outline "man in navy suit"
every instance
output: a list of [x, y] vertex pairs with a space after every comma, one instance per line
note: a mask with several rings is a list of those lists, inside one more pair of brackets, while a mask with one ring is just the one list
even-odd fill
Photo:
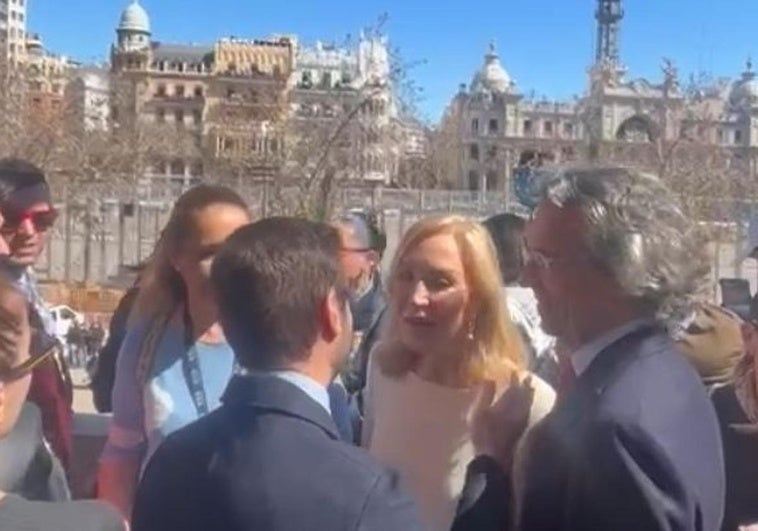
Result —
[[237, 231], [214, 259], [212, 276], [218, 295], [224, 330], [246, 374], [234, 377], [219, 409], [168, 438], [150, 461], [138, 490], [132, 522], [133, 531], [211, 531], [320, 531], [361, 530], [412, 531], [419, 528], [413, 503], [398, 487], [397, 478], [357, 448], [341, 441], [331, 415], [327, 387], [346, 358], [352, 343], [352, 320], [349, 308], [349, 291], [339, 265], [340, 239], [335, 229], [326, 225], [290, 218], [268, 218]]
[[[523, 484], [512, 490], [508, 467], [514, 447], [513, 430], [519, 419], [503, 400], [479, 416], [486, 436], [479, 440], [482, 455], [470, 464], [467, 484], [454, 531], [484, 531], [502, 529], [503, 522], [513, 518], [520, 531], [645, 530], [718, 531], [724, 504], [724, 471], [721, 442], [715, 414], [697, 374], [675, 348], [669, 336], [670, 323], [680, 323], [706, 272], [691, 225], [669, 192], [657, 178], [625, 169], [596, 168], [564, 171], [546, 190], [545, 197], [525, 230], [525, 280], [535, 291], [545, 331], [557, 337], [562, 353], [563, 377], [557, 406], [529, 436]], [[504, 502], [509, 497], [516, 499], [517, 512]]]

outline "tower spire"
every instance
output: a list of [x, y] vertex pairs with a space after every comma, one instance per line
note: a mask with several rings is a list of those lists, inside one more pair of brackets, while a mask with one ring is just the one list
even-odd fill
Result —
[[622, 4], [622, 0], [597, 0], [598, 7], [595, 16], [597, 23], [597, 34], [596, 55], [595, 59], [597, 64], [605, 63], [609, 65], [620, 66], [620, 55], [619, 38], [621, 22], [624, 16]]

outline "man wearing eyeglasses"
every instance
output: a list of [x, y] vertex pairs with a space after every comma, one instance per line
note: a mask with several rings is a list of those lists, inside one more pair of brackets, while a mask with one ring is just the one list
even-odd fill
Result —
[[43, 172], [31, 163], [17, 159], [2, 159], [0, 163], [0, 186], [7, 194], [0, 207], [4, 220], [0, 233], [8, 248], [8, 253], [0, 262], [0, 267], [14, 286], [25, 296], [29, 306], [29, 321], [32, 329], [31, 352], [33, 356], [52, 349], [54, 354], [33, 370], [29, 399], [38, 406], [42, 414], [44, 432], [56, 455], [67, 470], [72, 450], [72, 438], [71, 434], [73, 393], [69, 371], [54, 335], [54, 322], [39, 292], [33, 269], [46, 245], [50, 231], [56, 219], [57, 215], [52, 203], [49, 187]]
[[[364, 385], [369, 352], [376, 338], [381, 318], [385, 308], [384, 292], [381, 282], [379, 267], [384, 249], [383, 238], [372, 215], [361, 212], [354, 211], [338, 218], [334, 224], [340, 237], [340, 264], [347, 278], [351, 294], [350, 306], [353, 317], [353, 346], [348, 362], [348, 366], [340, 375], [338, 384], [329, 388], [333, 396], [338, 392], [344, 396], [334, 399], [333, 409], [336, 421], [341, 432], [357, 442], [360, 429], [361, 408], [359, 394]], [[352, 399], [347, 399], [347, 393], [352, 394]], [[349, 429], [344, 425], [349, 422]]]
[[509, 497], [517, 506], [515, 527], [523, 531], [562, 530], [666, 531], [719, 531], [724, 509], [724, 461], [717, 417], [701, 380], [673, 342], [670, 329], [689, 314], [709, 274], [693, 222], [685, 216], [675, 196], [658, 178], [625, 167], [564, 168], [545, 189], [542, 200], [524, 231], [524, 282], [535, 290], [543, 329], [556, 338], [563, 371], [556, 406], [529, 435], [521, 469], [512, 469], [516, 440], [512, 426], [524, 427], [529, 401], [524, 399], [520, 414], [515, 414], [504, 397], [488, 412], [475, 416], [473, 430], [482, 454], [470, 464], [468, 480], [454, 531], [503, 530], [502, 522], [514, 519]]

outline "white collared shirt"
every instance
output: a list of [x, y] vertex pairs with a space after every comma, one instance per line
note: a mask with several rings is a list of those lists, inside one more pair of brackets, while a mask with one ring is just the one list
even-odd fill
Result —
[[589, 367], [597, 356], [605, 349], [616, 341], [633, 332], [645, 325], [650, 323], [650, 319], [641, 318], [635, 319], [608, 331], [582, 346], [571, 354], [570, 358], [575, 374], [578, 376], [584, 373]]

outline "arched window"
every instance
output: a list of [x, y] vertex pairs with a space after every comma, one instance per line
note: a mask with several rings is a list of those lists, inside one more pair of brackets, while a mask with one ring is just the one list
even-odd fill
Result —
[[635, 116], [623, 122], [619, 128], [616, 135], [617, 140], [634, 143], [640, 143], [651, 142], [653, 139], [653, 132], [650, 122], [644, 118], [639, 116]]

